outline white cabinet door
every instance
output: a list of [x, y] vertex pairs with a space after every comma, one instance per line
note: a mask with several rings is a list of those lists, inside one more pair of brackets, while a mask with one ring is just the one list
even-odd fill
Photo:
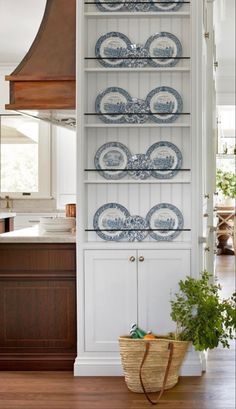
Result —
[[180, 279], [184, 279], [188, 275], [190, 275], [190, 250], [147, 250], [143, 251], [139, 251], [138, 260], [142, 257], [145, 259], [142, 262], [138, 261], [138, 322], [139, 326], [147, 330], [151, 330], [155, 333], [164, 334], [174, 330], [175, 326], [170, 317], [170, 299], [178, 290], [178, 283]]
[[[89, 250], [85, 252], [85, 347], [86, 351], [102, 351], [106, 352], [119, 350], [118, 345], [118, 337], [127, 333], [132, 323], [137, 321], [137, 271], [136, 252], [125, 250]], [[130, 261], [131, 256], [135, 257], [135, 261]]]

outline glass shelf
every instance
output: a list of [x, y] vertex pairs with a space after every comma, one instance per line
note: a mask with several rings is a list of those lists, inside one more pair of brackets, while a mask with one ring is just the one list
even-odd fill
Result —
[[128, 17], [129, 18], [140, 18], [144, 17], [146, 18], [150, 18], [177, 17], [175, 18], [182, 17], [190, 17], [190, 12], [168, 12], [164, 11], [150, 12], [124, 12], [120, 11], [122, 12], [86, 12], [83, 16], [90, 18], [112, 18], [116, 17], [120, 18], [124, 17], [124, 18]]
[[178, 231], [189, 232], [192, 230], [190, 229], [85, 229], [86, 232], [113, 232], [128, 231], [126, 232], [133, 231], [144, 231], [151, 232], [158, 231], [162, 232], [169, 231]]
[[106, 67], [91, 67], [85, 68], [85, 72], [90, 73], [120, 73], [124, 73], [125, 72], [130, 73], [134, 72], [139, 73], [154, 73], [171, 72], [180, 73], [189, 72], [191, 68], [187, 67], [178, 67], [174, 66], [176, 67], [143, 67], [139, 68], [135, 67], [122, 67], [118, 68]]
[[[148, 57], [135, 57], [129, 56], [125, 57], [122, 56], [118, 57], [112, 57], [112, 60], [151, 60], [155, 60], [153, 59], [160, 60], [174, 60], [172, 59], [181, 60], [189, 60], [192, 58], [190, 57], [186, 57], [182, 56], [178, 57], [156, 57], [152, 56]], [[86, 57], [83, 59], [88, 60], [107, 60], [110, 58], [106, 57]], [[122, 68], [121, 66], [120, 68]]]
[[188, 168], [184, 168], [178, 169], [180, 168], [163, 169], [153, 168], [154, 169], [147, 168], [133, 169], [129, 168], [121, 169], [113, 169], [115, 168], [109, 169], [99, 169], [87, 168], [83, 170], [89, 172], [108, 172], [106, 171], [113, 172], [118, 172], [116, 171], [122, 172], [133, 171], [131, 172], [146, 171], [163, 171], [161, 172], [170, 171], [190, 171], [192, 170]]
[[173, 128], [189, 128], [191, 125], [187, 123], [166, 123], [162, 124], [156, 123], [141, 123], [143, 124], [135, 123], [136, 124], [125, 123], [119, 124], [121, 123], [116, 124], [116, 123], [109, 124], [105, 123], [93, 123], [89, 124], [84, 124], [85, 128], [135, 128], [164, 128], [168, 127]]
[[109, 116], [126, 115], [124, 116], [141, 115], [149, 116], [158, 115], [164, 115], [162, 116], [168, 115], [172, 115], [176, 116], [183, 115], [191, 115], [190, 111], [185, 113], [181, 112], [174, 112], [176, 113], [170, 112], [131, 112], [111, 112], [101, 113], [91, 112], [87, 112], [83, 114], [86, 116]]
[[234, 159], [236, 158], [236, 154], [227, 154], [221, 153], [223, 154], [217, 154], [216, 157], [218, 159]]
[[[174, 1], [152, 1], [152, 5], [153, 4], [170, 4], [174, 3], [181, 4], [190, 4], [190, 1], [184, 1], [186, 0], [176, 2], [176, 1], [172, 0]], [[98, 4], [94, 1], [85, 1], [84, 4], [89, 5], [95, 5]], [[117, 0], [116, 2], [112, 1], [110, 2], [112, 5], [115, 4], [123, 4], [123, 1], [121, 1]], [[145, 3], [146, 2], [140, 1], [135, 1], [133, 2], [131, 1], [128, 3], [141, 4]], [[110, 3], [107, 1], [100, 1], [100, 4], [108, 4]], [[150, 4], [151, 2], [150, 1], [146, 1], [147, 4]]]

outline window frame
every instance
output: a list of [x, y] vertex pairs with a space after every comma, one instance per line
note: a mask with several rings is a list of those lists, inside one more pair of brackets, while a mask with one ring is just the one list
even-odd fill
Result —
[[[0, 181], [0, 196], [4, 197], [8, 196], [13, 199], [51, 199], [52, 197], [51, 188], [52, 190], [52, 151], [51, 147], [52, 143], [52, 125], [48, 123], [41, 120], [33, 119], [39, 122], [39, 131], [38, 154], [38, 192], [6, 192], [1, 190], [1, 178]], [[2, 117], [19, 117], [22, 119], [23, 115], [19, 114], [0, 114], [0, 179], [1, 177], [1, 131]]]

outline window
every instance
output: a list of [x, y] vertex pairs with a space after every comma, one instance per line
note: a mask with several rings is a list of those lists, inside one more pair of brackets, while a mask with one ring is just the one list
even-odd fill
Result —
[[14, 198], [46, 198], [50, 197], [51, 184], [50, 143], [50, 135], [51, 125], [42, 121], [38, 121], [30, 118], [19, 115], [0, 115], [0, 190], [1, 196], [8, 195]]

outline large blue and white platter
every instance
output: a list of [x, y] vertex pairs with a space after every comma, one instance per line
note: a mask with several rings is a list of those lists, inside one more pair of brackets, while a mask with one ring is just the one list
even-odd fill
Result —
[[122, 123], [126, 122], [125, 117], [126, 107], [127, 103], [133, 102], [129, 93], [123, 89], [118, 87], [109, 87], [104, 91], [97, 96], [95, 103], [95, 109], [96, 113], [100, 114], [100, 118], [103, 122], [108, 123]]
[[112, 202], [113, 203], [108, 203], [100, 207], [96, 212], [93, 219], [93, 226], [98, 236], [104, 240], [109, 241], [120, 241], [126, 237], [126, 233], [124, 230], [124, 223], [127, 217], [131, 216], [130, 215], [129, 211], [123, 206], [118, 203]]
[[143, 180], [148, 179], [151, 175], [151, 169], [153, 169], [153, 165], [152, 162], [149, 157], [145, 154], [136, 154], [132, 156], [131, 156], [128, 162], [127, 166], [129, 174], [133, 179], [139, 179]]
[[125, 232], [125, 240], [130, 241], [128, 242], [139, 241], [143, 241], [147, 236], [149, 232], [148, 231], [149, 228], [148, 223], [145, 218], [142, 217], [138, 215], [133, 215], [135, 216], [128, 216], [124, 222], [124, 229], [128, 231]]
[[122, 178], [127, 175], [127, 171], [124, 171], [127, 167], [128, 162], [131, 156], [129, 149], [123, 144], [118, 142], [109, 142], [102, 145], [97, 151], [95, 155], [94, 160], [95, 167], [99, 172], [100, 175], [107, 179], [113, 180], [117, 180]]
[[182, 5], [183, 0], [177, 0], [170, 2], [172, 1], [166, 0], [150, 0], [152, 7], [154, 11], [164, 11], [168, 12], [177, 11]]
[[107, 67], [111, 67], [113, 68], [126, 66], [126, 59], [124, 59], [132, 49], [132, 44], [128, 37], [122, 33], [118, 32], [109, 32], [99, 38], [95, 46], [95, 54], [99, 61], [101, 65]]
[[145, 123], [149, 118], [149, 108], [144, 100], [140, 99], [133, 98], [132, 101], [127, 103], [125, 109], [125, 114], [124, 118], [127, 123]]
[[182, 54], [182, 47], [181, 43], [177, 37], [171, 33], [167, 32], [161, 32], [155, 34], [148, 38], [147, 43], [146, 41], [145, 47], [151, 58], [149, 61], [149, 64], [155, 67], [169, 67], [174, 66], [178, 63], [179, 59], [178, 59]]
[[126, 0], [95, 0], [95, 3], [98, 9], [103, 12], [110, 12], [119, 11], [124, 8], [124, 6], [126, 2]]
[[152, 176], [158, 179], [168, 179], [173, 178], [177, 174], [179, 169], [181, 169], [183, 160], [181, 151], [179, 149], [176, 145], [170, 142], [166, 141], [160, 141], [150, 146], [146, 154], [149, 157], [153, 164], [153, 169], [156, 169], [151, 171]]
[[151, 11], [152, 9], [152, 5], [150, 1], [151, 0], [126, 0], [125, 7], [128, 10], [126, 11], [143, 12]]
[[167, 123], [171, 123], [177, 120], [179, 115], [177, 114], [182, 112], [183, 107], [183, 103], [182, 98], [178, 92], [174, 89], [170, 87], [165, 86], [161, 86], [154, 89], [147, 95], [146, 100], [147, 106], [152, 114], [151, 119], [156, 122], [162, 124]]
[[170, 241], [176, 238], [180, 233], [180, 231], [176, 231], [176, 229], [180, 230], [183, 229], [184, 221], [183, 216], [180, 210], [175, 206], [169, 203], [161, 203], [151, 208], [146, 217], [149, 227], [151, 230], [149, 233], [151, 237], [157, 241]]

